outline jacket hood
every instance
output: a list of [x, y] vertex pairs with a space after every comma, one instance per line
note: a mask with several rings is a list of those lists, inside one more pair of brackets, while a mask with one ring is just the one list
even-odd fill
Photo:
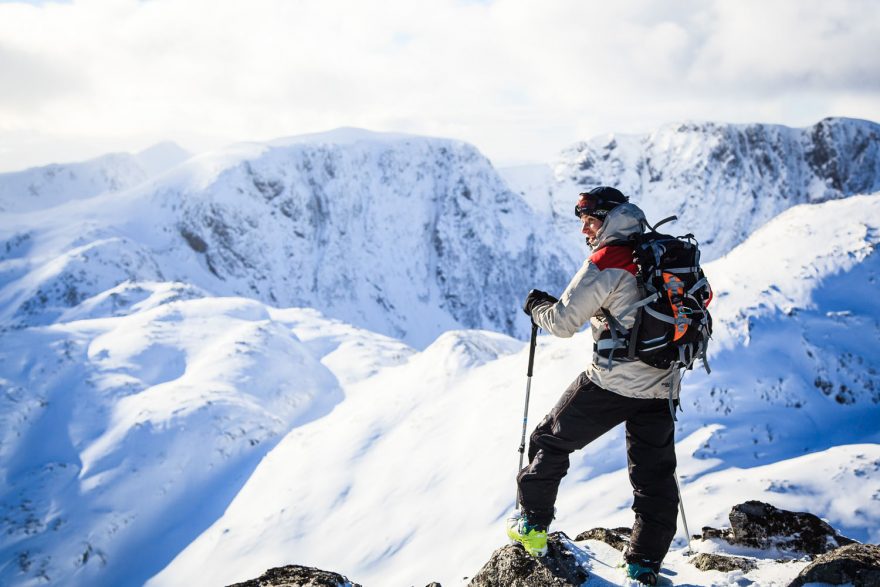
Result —
[[617, 206], [608, 213], [602, 226], [597, 233], [596, 238], [595, 250], [605, 247], [608, 243], [617, 240], [623, 240], [634, 234], [643, 233], [646, 222], [646, 218], [642, 210], [633, 203], [624, 203]]

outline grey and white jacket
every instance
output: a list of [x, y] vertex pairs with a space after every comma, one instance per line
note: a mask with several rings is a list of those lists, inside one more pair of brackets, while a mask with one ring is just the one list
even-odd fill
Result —
[[[613, 243], [643, 231], [645, 217], [641, 209], [629, 202], [616, 207], [609, 212], [596, 237], [596, 244], [592, 253], [572, 279], [557, 303], [544, 302], [536, 305], [532, 312], [533, 321], [546, 331], [560, 337], [571, 337], [589, 320], [594, 341], [598, 343], [602, 334], [608, 327], [602, 308], [606, 310], [626, 329], [632, 328], [635, 318], [635, 310], [626, 315], [620, 314], [640, 300], [635, 274], [637, 270], [632, 258], [632, 247]], [[594, 347], [592, 362], [586, 370], [588, 378], [602, 388], [627, 397], [666, 399], [679, 397], [680, 371], [675, 367], [665, 370], [656, 368], [638, 360], [629, 360], [623, 353], [611, 361], [598, 355]]]

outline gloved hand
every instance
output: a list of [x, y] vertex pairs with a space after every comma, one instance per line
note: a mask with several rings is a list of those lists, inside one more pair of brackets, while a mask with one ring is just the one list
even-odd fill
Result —
[[528, 316], [532, 317], [532, 311], [537, 304], [545, 301], [554, 304], [559, 301], [557, 298], [541, 290], [532, 289], [529, 293], [526, 299], [523, 310]]

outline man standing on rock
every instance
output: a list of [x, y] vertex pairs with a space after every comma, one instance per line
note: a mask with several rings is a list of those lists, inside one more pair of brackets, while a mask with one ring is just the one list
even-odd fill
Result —
[[530, 436], [529, 463], [518, 475], [520, 514], [508, 520], [508, 537], [521, 543], [533, 557], [546, 554], [547, 531], [553, 517], [558, 488], [569, 467], [569, 456], [618, 425], [625, 422], [629, 478], [633, 488], [635, 520], [630, 544], [625, 554], [627, 576], [642, 583], [655, 586], [660, 566], [676, 531], [678, 495], [675, 477], [674, 426], [668, 397], [678, 397], [678, 369], [658, 369], [622, 353], [609, 357], [598, 354], [610, 337], [607, 316], [616, 317], [627, 330], [633, 327], [635, 313], [620, 314], [640, 300], [632, 248], [625, 239], [644, 230], [645, 214], [616, 188], [602, 186], [580, 194], [575, 209], [592, 252], [559, 299], [537, 289], [530, 292], [523, 309], [538, 326], [558, 337], [571, 337], [589, 320], [595, 342], [591, 365], [572, 383]]

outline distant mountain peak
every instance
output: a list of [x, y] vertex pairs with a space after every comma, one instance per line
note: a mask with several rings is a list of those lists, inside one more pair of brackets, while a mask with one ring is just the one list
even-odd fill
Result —
[[414, 140], [421, 141], [426, 140], [427, 137], [402, 133], [376, 131], [354, 127], [339, 127], [328, 131], [284, 137], [268, 141], [269, 145], [275, 147], [299, 144], [320, 144], [325, 143], [341, 145], [347, 145], [364, 142], [380, 143], [395, 142], [406, 140]]
[[652, 132], [639, 135], [602, 135], [575, 144], [562, 151], [550, 184], [543, 191], [550, 194], [553, 214], [568, 221], [573, 196], [584, 188], [603, 184], [616, 186], [633, 199], [653, 222], [676, 213], [681, 232], [693, 232], [701, 243], [705, 259], [717, 258], [733, 248], [759, 227], [787, 208], [802, 203], [813, 203], [880, 191], [880, 125], [869, 121], [847, 118], [828, 118], [803, 129], [763, 123], [740, 124], [688, 121], [665, 124]]
[[148, 176], [155, 176], [191, 158], [192, 154], [175, 143], [171, 141], [163, 141], [145, 149], [137, 153], [135, 157], [138, 162], [144, 169]]

